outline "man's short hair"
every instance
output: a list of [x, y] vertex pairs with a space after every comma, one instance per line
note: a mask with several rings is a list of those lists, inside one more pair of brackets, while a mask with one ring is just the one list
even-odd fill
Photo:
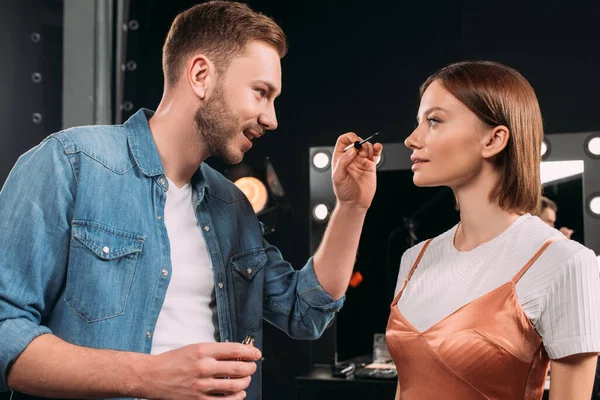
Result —
[[261, 13], [252, 10], [245, 4], [227, 1], [209, 1], [192, 7], [180, 13], [173, 22], [163, 46], [162, 64], [166, 87], [173, 87], [178, 81], [189, 56], [195, 53], [201, 53], [209, 57], [214, 62], [219, 73], [223, 73], [227, 68], [231, 60], [237, 55], [241, 54], [246, 45], [252, 41], [260, 41], [270, 45], [276, 50], [281, 58], [287, 53], [287, 40], [282, 30], [274, 20]]
[[558, 211], [558, 208], [556, 203], [550, 199], [544, 196], [541, 196], [541, 199], [540, 214], [544, 209], [549, 208], [556, 212]]

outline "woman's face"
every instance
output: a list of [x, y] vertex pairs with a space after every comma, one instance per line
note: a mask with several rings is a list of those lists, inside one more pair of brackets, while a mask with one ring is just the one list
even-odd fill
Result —
[[414, 151], [411, 157], [413, 162], [412, 169], [414, 173], [413, 180], [417, 186], [448, 186], [456, 189], [472, 181], [482, 169], [484, 164], [484, 158], [482, 154], [487, 128], [467, 107], [441, 86], [437, 80], [428, 86], [422, 97], [417, 117], [417, 127], [405, 141], [405, 145]]

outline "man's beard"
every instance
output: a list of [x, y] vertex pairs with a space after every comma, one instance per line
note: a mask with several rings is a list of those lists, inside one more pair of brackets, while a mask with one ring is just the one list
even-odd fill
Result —
[[238, 118], [230, 107], [225, 98], [222, 84], [218, 84], [209, 100], [198, 108], [194, 116], [195, 121], [198, 134], [210, 155], [214, 156], [229, 164], [236, 164], [242, 161], [242, 157], [235, 153], [229, 150], [229, 146], [234, 140], [236, 135], [240, 134], [242, 130]]

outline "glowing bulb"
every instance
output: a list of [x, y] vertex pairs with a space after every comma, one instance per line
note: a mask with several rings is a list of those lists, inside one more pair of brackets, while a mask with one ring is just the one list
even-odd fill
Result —
[[597, 156], [600, 155], [600, 137], [595, 137], [588, 142], [588, 148], [589, 152]]
[[314, 207], [313, 212], [315, 219], [322, 221], [326, 219], [328, 215], [329, 211], [326, 205], [323, 204], [319, 204]]
[[252, 177], [242, 177], [233, 183], [245, 194], [252, 206], [255, 213], [262, 211], [265, 207], [267, 203], [268, 197], [267, 190], [265, 186], [259, 179]]
[[548, 149], [548, 147], [545, 141], [542, 141], [541, 148], [541, 156], [544, 156], [546, 153]]
[[600, 215], [600, 196], [595, 196], [597, 197], [592, 198], [589, 203], [589, 207], [592, 213], [597, 214], [595, 215]]
[[329, 165], [330, 159], [328, 154], [324, 152], [317, 152], [313, 157], [313, 165], [318, 169], [324, 169], [328, 167]]

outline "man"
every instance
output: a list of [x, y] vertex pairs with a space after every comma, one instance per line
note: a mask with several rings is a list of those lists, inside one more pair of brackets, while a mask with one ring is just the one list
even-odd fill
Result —
[[[78, 127], [53, 134], [19, 159], [0, 194], [0, 390], [14, 389], [13, 400], [33, 396], [82, 398], [117, 397], [176, 399], [259, 399], [263, 317], [295, 338], [316, 339], [340, 308], [352, 270], [362, 225], [376, 188], [375, 160], [381, 152], [381, 145], [365, 144], [359, 152], [342, 150], [359, 138], [351, 132], [341, 136], [336, 143], [332, 177], [337, 204], [319, 249], [298, 272], [283, 260], [278, 250], [263, 240], [260, 225], [247, 199], [234, 185], [203, 162], [211, 155], [233, 164], [240, 162], [256, 138], [277, 127], [274, 102], [281, 90], [280, 58], [286, 53], [285, 35], [272, 20], [238, 3], [212, 2], [192, 7], [175, 18], [163, 48], [164, 94], [156, 113], [142, 109], [121, 126]], [[239, 344], [248, 335], [256, 336], [256, 348]]]
[[[558, 208], [556, 203], [550, 199], [542, 195], [541, 199], [540, 216], [539, 214], [540, 219], [552, 227], [555, 227], [556, 219], [556, 215]], [[562, 226], [559, 230], [563, 235], [570, 239], [574, 231], [570, 229]]]

